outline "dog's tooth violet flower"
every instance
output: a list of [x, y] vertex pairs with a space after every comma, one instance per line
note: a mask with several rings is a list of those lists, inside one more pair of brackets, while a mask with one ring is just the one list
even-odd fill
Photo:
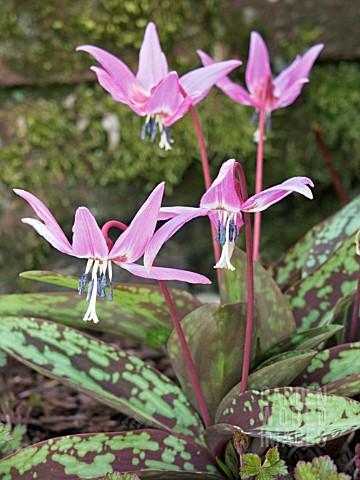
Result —
[[23, 223], [29, 224], [55, 248], [61, 252], [75, 257], [88, 259], [85, 270], [79, 281], [78, 291], [81, 295], [88, 285], [87, 296], [89, 306], [83, 320], [99, 322], [96, 312], [96, 297], [106, 298], [106, 288], [109, 283], [109, 301], [113, 298], [112, 277], [112, 262], [133, 274], [140, 277], [158, 280], [178, 280], [193, 283], [211, 283], [206, 277], [192, 272], [170, 268], [154, 267], [149, 274], [143, 265], [134, 263], [143, 255], [147, 244], [153, 235], [157, 221], [164, 190], [164, 183], [160, 183], [153, 191], [138, 212], [125, 232], [121, 234], [114, 244], [107, 236], [107, 229], [101, 230], [91, 212], [85, 207], [80, 207], [76, 210], [73, 228], [73, 241], [70, 243], [59, 225], [47, 207], [35, 196], [24, 190], [14, 189], [15, 193], [27, 201], [41, 220], [30, 218], [22, 218]]
[[222, 245], [222, 254], [215, 268], [227, 268], [235, 270], [230, 261], [233, 250], [238, 239], [239, 231], [243, 224], [242, 212], [256, 212], [264, 210], [293, 192], [297, 192], [312, 200], [312, 193], [308, 185], [313, 187], [313, 183], [308, 177], [293, 177], [280, 184], [265, 190], [251, 197], [243, 203], [238, 193], [238, 181], [235, 176], [237, 162], [233, 158], [223, 163], [217, 177], [201, 199], [199, 208], [185, 207], [165, 207], [160, 209], [159, 219], [165, 220], [170, 219], [154, 235], [145, 249], [144, 262], [145, 267], [150, 271], [152, 263], [163, 244], [172, 236], [187, 222], [196, 217], [208, 215], [217, 229], [216, 241]]
[[[312, 47], [308, 50], [302, 56], [298, 55], [292, 63], [273, 79], [270, 65], [269, 54], [265, 43], [260, 34], [252, 31], [251, 36], [248, 61], [246, 69], [245, 78], [248, 91], [241, 86], [233, 82], [226, 77], [215, 83], [223, 92], [236, 102], [246, 105], [252, 105], [255, 109], [259, 111], [263, 109], [268, 113], [276, 109], [284, 107], [294, 102], [301, 92], [303, 85], [309, 81], [308, 78], [310, 71], [314, 63], [324, 46], [323, 44], [318, 44]], [[215, 64], [214, 60], [204, 52], [199, 49], [198, 53], [204, 66]]]
[[168, 127], [185, 115], [191, 106], [202, 100], [217, 81], [242, 63], [236, 60], [225, 61], [206, 67], [201, 67], [186, 74], [180, 78], [176, 72], [169, 72], [167, 60], [161, 48], [155, 24], [151, 22], [146, 27], [143, 43], [140, 48], [138, 70], [136, 76], [120, 59], [100, 48], [90, 45], [79, 46], [77, 50], [84, 51], [92, 55], [102, 68], [96, 67], [91, 67], [96, 74], [100, 85], [109, 92], [115, 101], [126, 104], [137, 114], [147, 118], [140, 134], [143, 140], [148, 135], [153, 142], [159, 132], [160, 136], [160, 147], [170, 151], [172, 141]]

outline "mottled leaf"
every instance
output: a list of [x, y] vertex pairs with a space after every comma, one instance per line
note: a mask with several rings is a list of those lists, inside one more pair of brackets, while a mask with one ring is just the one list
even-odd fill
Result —
[[331, 382], [342, 379], [350, 375], [360, 375], [360, 342], [351, 343], [340, 345], [318, 352], [309, 364], [299, 376], [294, 380], [293, 385], [300, 386], [311, 389], [318, 389]]
[[[139, 318], [145, 318], [149, 325], [153, 325], [154, 327], [163, 326], [170, 330], [172, 329], [172, 324], [167, 305], [160, 288], [158, 285], [150, 285], [122, 283], [115, 283], [113, 286], [113, 303], [106, 300], [98, 299], [97, 303], [97, 307], [103, 303], [117, 304], [121, 306], [121, 314], [135, 322]], [[58, 286], [65, 287], [77, 290], [79, 279], [72, 276], [54, 272], [38, 271], [31, 271], [20, 274], [24, 278], [49, 283]], [[195, 309], [201, 306], [201, 302], [188, 292], [182, 290], [170, 288], [170, 292], [180, 319]], [[87, 303], [83, 295], [84, 309], [81, 318], [82, 318], [87, 308]], [[101, 318], [99, 314], [100, 322]]]
[[344, 326], [343, 330], [339, 332], [336, 336], [337, 342], [338, 344], [345, 343], [349, 337], [352, 315], [356, 293], [356, 288], [349, 293], [337, 301], [331, 317], [329, 319], [329, 324], [338, 324]]
[[[72, 479], [88, 479], [103, 476], [112, 471], [133, 472], [139, 475], [141, 471], [152, 473], [159, 470], [171, 470], [174, 479], [181, 478], [176, 476], [177, 470], [193, 473], [197, 471], [216, 474], [216, 469], [207, 455], [203, 454], [195, 447], [184, 439], [162, 431], [148, 429], [128, 432], [73, 435], [49, 440], [26, 448], [0, 461], [0, 476], [2, 480], [18, 480], [49, 479], [55, 480]], [[215, 475], [209, 475], [209, 479], [222, 478]], [[160, 475], [156, 478], [172, 478]]]
[[343, 396], [353, 397], [360, 394], [360, 374], [353, 374], [328, 383], [323, 386], [320, 390], [325, 393], [334, 394], [338, 395]]
[[334, 215], [320, 224], [321, 228], [317, 232], [309, 250], [302, 268], [302, 277], [304, 278], [313, 272], [317, 267], [325, 262], [340, 246], [344, 241], [350, 237], [354, 238], [354, 235], [359, 228], [360, 210], [360, 195]]
[[294, 285], [287, 290], [285, 295], [289, 302], [294, 314], [299, 330], [305, 330], [320, 326], [327, 325], [331, 319], [338, 300], [352, 291], [356, 286], [359, 264], [355, 252], [354, 238], [350, 237], [341, 245], [329, 259], [309, 275], [305, 278], [300, 280]]
[[[258, 345], [257, 357], [261, 358], [263, 353], [296, 331], [296, 325], [293, 315], [286, 299], [285, 299], [278, 286], [269, 273], [258, 263], [254, 261], [255, 316], [256, 321], [255, 330], [255, 336], [259, 338]], [[236, 270], [221, 269], [221, 280], [220, 293], [222, 303], [242, 302], [247, 303], [247, 282], [246, 253], [235, 247], [232, 259], [232, 263]]]
[[343, 327], [339, 325], [327, 325], [325, 326], [316, 328], [304, 331], [298, 332], [281, 342], [266, 353], [265, 357], [270, 357], [280, 352], [285, 352], [289, 350], [303, 350], [316, 348], [316, 347], [341, 331]]
[[[211, 304], [205, 305], [194, 311], [182, 320], [181, 324], [188, 344], [209, 412], [210, 416], [214, 416], [217, 406], [223, 397], [241, 378], [246, 319], [246, 305], [239, 303], [224, 305]], [[168, 343], [168, 351], [173, 367], [185, 393], [192, 403], [196, 406], [196, 400], [187, 367], [182, 354], [177, 334], [173, 330]]]
[[74, 329], [48, 321], [28, 318], [8, 317], [0, 317], [0, 347], [14, 357], [43, 374], [59, 381], [137, 419], [142, 423], [154, 427], [191, 436], [198, 438], [202, 428], [201, 421], [180, 389], [168, 378], [139, 359], [112, 345], [100, 341]]
[[211, 426], [206, 429], [204, 433], [204, 438], [205, 442], [213, 456], [215, 457], [222, 458], [224, 449], [227, 444], [233, 437], [235, 431], [240, 431], [234, 426], [229, 424], [219, 423]]
[[[254, 390], [288, 386], [309, 364], [316, 354], [316, 352], [304, 353], [299, 352], [299, 354], [292, 352], [292, 355], [278, 355], [278, 360], [266, 365], [250, 374], [248, 380], [248, 389], [252, 389]], [[241, 389], [241, 382], [240, 382], [228, 392], [226, 396], [222, 400], [218, 408], [218, 412], [224, 410], [225, 406], [231, 404], [232, 400], [237, 398]]]
[[360, 422], [360, 403], [349, 398], [325, 394], [302, 388], [292, 387], [286, 387], [260, 392], [250, 390], [233, 398], [226, 404], [222, 404], [217, 413], [216, 422], [237, 425], [243, 432], [256, 437], [265, 437], [283, 443], [296, 446], [303, 446], [316, 444], [345, 435], [359, 428]]

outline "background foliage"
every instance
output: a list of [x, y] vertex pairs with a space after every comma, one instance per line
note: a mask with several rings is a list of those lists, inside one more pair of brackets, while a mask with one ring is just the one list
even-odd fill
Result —
[[[100, 222], [113, 218], [128, 222], [150, 191], [159, 181], [166, 180], [166, 204], [196, 205], [203, 192], [203, 185], [197, 145], [189, 115], [177, 123], [170, 129], [175, 142], [171, 152], [162, 152], [156, 144], [142, 143], [139, 138], [142, 121], [125, 106], [116, 103], [96, 83], [88, 67], [94, 63], [87, 54], [74, 52], [77, 45], [89, 43], [105, 48], [122, 58], [136, 72], [138, 51], [147, 21], [154, 20], [157, 25], [163, 49], [167, 54], [170, 66], [182, 73], [200, 65], [195, 50], [199, 47], [220, 58], [240, 57], [245, 64], [232, 74], [236, 81], [243, 82], [250, 30], [241, 14], [231, 15], [222, 0], [172, 2], [109, 0], [46, 2], [39, 0], [30, 3], [4, 0], [0, 20], [0, 49], [2, 72], [0, 95], [0, 195], [3, 200], [0, 206], [0, 263], [3, 273], [2, 291], [10, 291], [16, 285], [18, 271], [35, 268], [57, 268], [78, 274], [78, 265], [73, 267], [30, 229], [22, 226], [18, 220], [30, 212], [21, 200], [15, 199], [11, 191], [13, 187], [28, 189], [44, 200], [70, 236], [74, 210], [80, 203], [89, 206]], [[315, 142], [311, 127], [319, 123], [347, 192], [352, 197], [358, 192], [360, 144], [358, 129], [360, 118], [359, 63], [321, 63], [321, 58], [312, 71], [310, 83], [293, 106], [275, 112], [265, 148], [265, 185], [270, 186], [294, 175], [307, 175], [316, 183], [315, 202], [304, 202], [294, 196], [276, 206], [264, 217], [262, 258], [269, 263], [309, 228], [339, 207], [329, 176]], [[252, 109], [235, 104], [215, 89], [198, 107], [214, 176], [222, 161], [232, 157], [243, 163], [248, 180], [249, 192], [253, 193], [256, 147], [252, 140]], [[162, 254], [162, 262], [182, 268], [191, 268], [213, 277], [211, 249], [207, 223], [199, 220], [179, 233]], [[274, 58], [274, 70], [280, 69], [317, 40], [318, 30], [299, 32], [296, 49], [284, 40], [281, 44], [283, 55]], [[8, 70], [17, 77], [16, 81], [8, 82]], [[266, 37], [266, 28], [260, 24], [255, 26]], [[22, 280], [21, 288], [28, 289]]]

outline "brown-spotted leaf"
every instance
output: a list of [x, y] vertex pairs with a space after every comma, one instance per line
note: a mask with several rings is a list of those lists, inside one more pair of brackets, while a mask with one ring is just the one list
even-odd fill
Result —
[[360, 375], [360, 342], [339, 345], [322, 351], [317, 353], [304, 371], [294, 380], [293, 385], [300, 386], [307, 388], [316, 390], [330, 383], [351, 375]]
[[[98, 299], [97, 304], [97, 308], [103, 303], [110, 303], [120, 305], [120, 312], [129, 319], [133, 318], [134, 321], [139, 318], [145, 318], [147, 322], [155, 327], [161, 326], [171, 330], [172, 324], [167, 305], [160, 288], [158, 285], [148, 285], [128, 283], [115, 283], [113, 286], [113, 301]], [[40, 271], [29, 271], [21, 274], [21, 277], [77, 290], [79, 279], [72, 276], [54, 272]], [[170, 292], [180, 319], [195, 309], [201, 306], [201, 302], [188, 292], [182, 290], [170, 288]], [[87, 308], [87, 303], [83, 295], [84, 307], [82, 318]]]
[[[181, 324], [189, 347], [210, 415], [213, 416], [219, 403], [227, 391], [240, 380], [243, 360], [243, 348], [245, 335], [246, 315], [246, 305], [239, 303], [226, 305], [208, 304], [201, 307], [191, 313], [182, 320]], [[168, 343], [168, 352], [175, 372], [187, 396], [195, 406], [196, 400], [187, 367], [182, 354], [177, 334], [173, 330]]]
[[[294, 378], [307, 367], [316, 354], [316, 352], [288, 352], [273, 358], [271, 363], [266, 363], [258, 368], [248, 376], [248, 389], [258, 390], [259, 389], [269, 389], [277, 387], [282, 387], [290, 385]], [[230, 390], [222, 400], [218, 408], [218, 412], [224, 410], [225, 406], [231, 404], [232, 400], [237, 398], [241, 389], [241, 382], [240, 382]]]
[[318, 444], [347, 434], [360, 427], [360, 403], [352, 399], [333, 395], [329, 395], [298, 387], [285, 387], [259, 392], [250, 390], [233, 398], [227, 403], [222, 405], [222, 410], [218, 409], [216, 422], [231, 424], [240, 428], [244, 433], [257, 437], [265, 437], [288, 445], [303, 446]]
[[355, 253], [354, 237], [350, 237], [341, 244], [341, 245], [326, 262], [321, 265], [308, 276], [300, 280], [286, 291], [285, 295], [290, 304], [298, 326], [299, 330], [305, 330], [329, 324], [333, 316], [333, 313], [339, 299], [351, 292], [356, 286], [359, 264], [358, 258]]
[[200, 419], [179, 387], [167, 377], [138, 358], [129, 354], [113, 345], [108, 344], [69, 327], [43, 320], [23, 317], [0, 317], [0, 348], [25, 364], [45, 375], [84, 393], [97, 400], [135, 418], [145, 425], [195, 437], [196, 441], [201, 441], [199, 437], [203, 427]]
[[[161, 324], [154, 324], [153, 320], [133, 310], [133, 311], [114, 302], [102, 301], [97, 301], [97, 313], [101, 321], [97, 324], [82, 321], [84, 310], [87, 306], [84, 298], [72, 292], [48, 293], [36, 293], [0, 295], [0, 316], [28, 316], [40, 318], [83, 329], [100, 331], [135, 339], [141, 341], [145, 341], [151, 332], [157, 329]], [[163, 326], [164, 330], [170, 335], [172, 325], [169, 323], [167, 327]]]
[[[203, 472], [206, 478], [214, 480], [223, 478], [216, 474], [217, 470], [210, 460], [210, 456], [183, 439], [163, 431], [148, 429], [128, 432], [104, 433], [73, 435], [57, 438], [42, 442], [26, 448], [0, 461], [0, 479], [5, 480], [29, 480], [40, 479], [65, 480], [89, 479], [102, 476], [115, 471], [126, 472], [134, 472], [142, 478], [177, 479], [193, 477], [176, 476], [177, 471], [195, 475], [195, 472]], [[142, 472], [150, 474], [164, 470], [165, 475], [156, 477], [142, 475]], [[172, 478], [168, 470], [172, 471]]]
[[267, 358], [280, 352], [285, 352], [289, 350], [300, 350], [313, 349], [333, 336], [343, 329], [343, 327], [339, 325], [327, 325], [325, 326], [316, 328], [299, 332], [296, 333], [278, 344], [269, 350], [265, 355]]
[[320, 390], [326, 393], [344, 396], [350, 397], [354, 397], [360, 394], [360, 374], [353, 374], [328, 383], [321, 388]]
[[[278, 286], [269, 273], [258, 263], [254, 261], [254, 273], [255, 307], [254, 316], [256, 320], [255, 334], [258, 339], [258, 347], [257, 355], [260, 360], [264, 352], [296, 331], [296, 324], [292, 313], [288, 303]], [[246, 253], [235, 247], [232, 259], [232, 263], [236, 270], [221, 269], [221, 282], [220, 293], [222, 303], [242, 302], [247, 303], [247, 280]]]

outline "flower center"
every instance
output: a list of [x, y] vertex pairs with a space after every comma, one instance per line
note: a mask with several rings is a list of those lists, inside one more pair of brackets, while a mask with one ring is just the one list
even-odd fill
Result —
[[[99, 320], [96, 313], [96, 302], [97, 296], [106, 299], [106, 289], [109, 279], [109, 285], [110, 289], [108, 297], [109, 301], [113, 300], [112, 273], [112, 265], [110, 260], [89, 259], [84, 273], [79, 280], [78, 291], [79, 295], [82, 295], [87, 285], [88, 287], [86, 300], [89, 301], [89, 306], [83, 318], [84, 321], [93, 321], [97, 324]], [[90, 270], [92, 270], [90, 282], [88, 279]]]
[[222, 253], [220, 258], [218, 262], [215, 266], [215, 268], [223, 268], [225, 267], [231, 270], [235, 270], [230, 261], [231, 256], [236, 243], [238, 242], [238, 228], [234, 221], [236, 213], [232, 212], [228, 212], [223, 210], [224, 211], [219, 211], [218, 227], [216, 236], [215, 241], [219, 243], [222, 247]]
[[159, 130], [160, 136], [160, 140], [159, 145], [161, 149], [170, 150], [172, 149], [171, 144], [173, 143], [173, 139], [171, 138], [169, 128], [164, 125], [160, 115], [147, 115], [145, 123], [142, 127], [141, 134], [141, 139], [145, 140], [149, 134], [150, 142], [154, 142]]

